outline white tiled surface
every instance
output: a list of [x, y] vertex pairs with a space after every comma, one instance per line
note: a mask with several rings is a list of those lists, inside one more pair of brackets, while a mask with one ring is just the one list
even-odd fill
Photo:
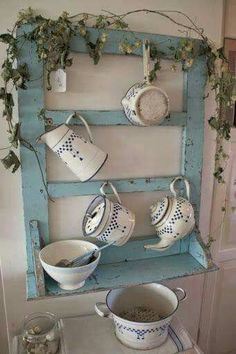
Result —
[[[168, 338], [168, 340], [160, 347], [152, 350], [144, 351], [130, 349], [121, 344], [115, 337], [112, 321], [108, 319], [101, 318], [91, 315], [89, 316], [83, 316], [71, 318], [67, 318], [60, 320], [61, 336], [61, 350], [59, 354], [136, 354], [172, 354], [177, 353], [176, 346], [172, 340]], [[186, 331], [181, 325], [177, 319], [175, 319], [172, 325], [181, 340], [189, 349], [180, 353], [193, 354], [203, 354], [193, 343]], [[17, 343], [20, 342], [15, 336], [14, 340], [15, 342], [13, 354], [23, 354], [20, 347]]]

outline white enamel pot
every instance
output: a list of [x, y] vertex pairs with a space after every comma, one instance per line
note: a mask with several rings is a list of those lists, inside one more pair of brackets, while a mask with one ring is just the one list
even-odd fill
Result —
[[[129, 239], [132, 235], [135, 224], [135, 217], [134, 213], [122, 205], [120, 198], [115, 188], [111, 182], [105, 182], [100, 189], [101, 195], [96, 196], [91, 203], [86, 211], [83, 221], [83, 235], [86, 237], [95, 237], [101, 241], [108, 243], [113, 243], [117, 246], [121, 246], [125, 244]], [[116, 199], [116, 202], [111, 201], [105, 194], [104, 189], [106, 186], [110, 186]]]
[[144, 81], [137, 83], [130, 88], [121, 102], [125, 112], [126, 116], [132, 124], [140, 126], [147, 126], [160, 124], [169, 113], [169, 99], [167, 95], [163, 90], [156, 86], [151, 84], [149, 76], [150, 74], [149, 64], [150, 60], [150, 45], [147, 40], [143, 45], [143, 59], [144, 77]]
[[[99, 316], [113, 319], [115, 328], [115, 333], [118, 339], [125, 345], [131, 348], [145, 350], [155, 348], [163, 344], [167, 338], [168, 334], [168, 328], [174, 314], [177, 310], [180, 302], [186, 299], [186, 293], [182, 288], [177, 288], [172, 290], [165, 286], [160, 284], [147, 284], [112, 290], [107, 294], [106, 303], [96, 303], [95, 310]], [[180, 297], [177, 296], [177, 293], [181, 293]]]
[[[151, 215], [151, 222], [154, 226], [156, 230], [158, 236], [160, 240], [157, 244], [151, 245], [144, 245], [145, 248], [155, 249], [163, 251], [172, 246], [177, 240], [181, 239], [190, 233], [193, 229], [195, 225], [194, 209], [190, 202], [190, 186], [188, 180], [181, 176], [177, 176], [172, 182], [170, 186], [170, 190], [173, 196], [167, 196], [154, 204], [150, 207]], [[181, 180], [184, 182], [186, 191], [186, 199], [182, 197], [178, 196], [175, 187], [176, 182]]]
[[82, 182], [90, 179], [98, 172], [105, 162], [108, 155], [95, 145], [94, 145], [91, 131], [85, 119], [80, 115], [77, 116], [82, 122], [84, 124], [88, 134], [89, 139], [88, 140], [83, 137], [76, 134], [69, 126], [69, 124], [75, 115], [73, 114], [68, 117], [65, 124], [62, 124], [52, 130], [41, 135], [36, 141], [46, 143], [68, 167]]

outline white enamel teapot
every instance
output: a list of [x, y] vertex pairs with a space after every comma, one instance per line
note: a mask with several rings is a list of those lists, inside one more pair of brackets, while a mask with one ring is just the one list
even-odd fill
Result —
[[[172, 246], [177, 240], [181, 239], [190, 233], [193, 229], [195, 225], [194, 211], [193, 207], [189, 201], [190, 199], [190, 186], [188, 180], [181, 176], [179, 176], [174, 179], [170, 185], [170, 190], [173, 196], [167, 196], [160, 200], [150, 207], [151, 215], [151, 222], [154, 226], [156, 230], [158, 236], [161, 240], [156, 244], [151, 245], [146, 245], [143, 247], [150, 249], [154, 249], [158, 250], [163, 251]], [[177, 193], [175, 187], [176, 182], [181, 180], [184, 182], [186, 190], [187, 199], [176, 195]]]
[[153, 125], [160, 124], [169, 113], [169, 99], [167, 95], [163, 90], [156, 86], [150, 83], [150, 71], [149, 67], [150, 63], [150, 43], [146, 40], [143, 45], [143, 59], [144, 81], [137, 83], [130, 88], [121, 102], [123, 106], [126, 116], [130, 121], [133, 125], [144, 126], [149, 126]]
[[[101, 195], [99, 195], [94, 198], [86, 211], [83, 221], [83, 233], [84, 237], [95, 237], [99, 240], [117, 246], [122, 246], [128, 241], [132, 234], [134, 229], [135, 223], [135, 214], [124, 206], [122, 205], [121, 200], [118, 194], [116, 189], [112, 183], [107, 181], [102, 185], [100, 189]], [[115, 203], [107, 197], [104, 188], [108, 186], [110, 187], [116, 199]]]
[[77, 116], [85, 126], [89, 140], [75, 133], [74, 131], [69, 125], [71, 121], [76, 115], [72, 114], [67, 118], [66, 122], [47, 132], [38, 137], [37, 141], [40, 142], [46, 143], [68, 167], [82, 182], [92, 178], [104, 164], [107, 158], [107, 154], [104, 152], [93, 143], [93, 138], [88, 124], [84, 118], [80, 115]]

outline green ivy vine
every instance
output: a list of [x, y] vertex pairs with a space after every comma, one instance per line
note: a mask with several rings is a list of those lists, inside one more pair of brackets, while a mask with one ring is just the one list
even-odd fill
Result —
[[[126, 20], [129, 15], [134, 13], [158, 15], [165, 18], [181, 28], [186, 32], [186, 38], [180, 39], [178, 48], [170, 47], [176, 63], [182, 63], [182, 70], [189, 70], [199, 55], [205, 55], [207, 59], [207, 68], [210, 87], [215, 93], [217, 106], [214, 116], [209, 118], [209, 124], [217, 133], [217, 149], [215, 157], [215, 168], [214, 175], [218, 182], [224, 182], [223, 174], [228, 155], [224, 152], [223, 142], [230, 139], [230, 126], [225, 117], [226, 109], [232, 105], [231, 93], [234, 82], [234, 78], [229, 69], [228, 61], [224, 55], [222, 48], [217, 48], [206, 36], [203, 29], [197, 26], [189, 16], [179, 11], [164, 11], [144, 9], [135, 10], [119, 15], [106, 11], [98, 15], [87, 13], [80, 13], [70, 17], [67, 12], [63, 12], [57, 19], [48, 19], [36, 13], [30, 8], [19, 12], [17, 20], [12, 30], [0, 35], [0, 42], [6, 45], [6, 58], [2, 65], [1, 76], [3, 80], [3, 85], [0, 89], [0, 98], [3, 102], [4, 107], [2, 115], [6, 120], [9, 145], [0, 150], [8, 150], [7, 154], [1, 161], [5, 168], [10, 169], [13, 173], [20, 167], [20, 162], [15, 151], [21, 143], [28, 148], [34, 151], [37, 157], [37, 151], [21, 137], [19, 123], [14, 122], [13, 116], [14, 104], [12, 90], [27, 89], [27, 84], [31, 78], [26, 64], [22, 64], [16, 67], [16, 63], [20, 49], [18, 44], [21, 39], [16, 35], [16, 28], [26, 23], [32, 25], [32, 32], [23, 35], [25, 41], [30, 41], [35, 43], [39, 62], [43, 62], [47, 79], [47, 89], [51, 91], [50, 73], [58, 69], [71, 66], [73, 62], [70, 51], [70, 42], [73, 37], [79, 35], [85, 42], [89, 54], [95, 65], [98, 63], [109, 36], [108, 29], [131, 30]], [[150, 74], [150, 81], [156, 79], [157, 73], [161, 68], [161, 60], [163, 56], [158, 47], [158, 43], [151, 43], [151, 58], [153, 62], [153, 68]], [[119, 45], [120, 51], [128, 55], [134, 53], [143, 44], [134, 37], [132, 41], [125, 38]], [[195, 32], [202, 40], [201, 47], [196, 47], [195, 42], [188, 34]], [[90, 28], [99, 28], [99, 35], [95, 41], [91, 40]], [[180, 23], [172, 16], [176, 14], [181, 15], [187, 24]], [[39, 114], [40, 118], [45, 119], [44, 109]], [[176, 71], [176, 65], [172, 64], [171, 69]]]

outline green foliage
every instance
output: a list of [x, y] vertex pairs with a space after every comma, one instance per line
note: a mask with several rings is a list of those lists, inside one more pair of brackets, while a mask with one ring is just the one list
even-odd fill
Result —
[[[3, 117], [7, 119], [10, 147], [17, 148], [19, 141], [23, 142], [19, 132], [19, 125], [13, 123], [13, 116], [14, 102], [11, 89], [27, 89], [27, 83], [30, 79], [30, 74], [27, 65], [23, 63], [16, 68], [15, 64], [19, 53], [19, 47], [25, 44], [23, 40], [35, 43], [39, 62], [43, 62], [47, 77], [47, 88], [51, 90], [50, 73], [60, 68], [64, 69], [72, 65], [72, 58], [70, 54], [70, 43], [74, 35], [78, 35], [84, 40], [90, 56], [96, 65], [99, 61], [109, 36], [108, 28], [120, 30], [129, 29], [129, 24], [124, 20], [129, 14], [140, 12], [146, 13], [150, 12], [166, 18], [175, 23], [174, 19], [164, 12], [144, 9], [131, 11], [125, 14], [117, 15], [106, 11], [98, 15], [83, 13], [70, 17], [68, 13], [64, 11], [57, 19], [49, 19], [37, 14], [30, 6], [28, 9], [20, 11], [16, 22], [11, 32], [0, 34], [0, 43], [6, 44], [6, 58], [3, 62], [1, 76], [4, 83], [0, 91], [0, 98], [4, 103]], [[215, 91], [217, 105], [216, 114], [209, 119], [210, 126], [217, 131], [216, 169], [214, 174], [219, 182], [223, 181], [223, 164], [227, 157], [223, 150], [221, 140], [230, 138], [230, 127], [224, 117], [225, 111], [232, 103], [231, 95], [234, 79], [230, 71], [222, 48], [217, 49], [204, 34], [202, 29], [193, 23], [188, 29], [198, 34], [202, 40], [200, 44], [188, 37], [180, 39], [177, 48], [173, 47], [169, 48], [176, 63], [181, 63], [183, 71], [191, 69], [195, 59], [200, 55], [204, 55], [207, 60], [207, 70], [211, 89]], [[156, 80], [157, 72], [161, 69], [161, 59], [164, 55], [158, 48], [158, 43], [151, 43], [150, 54], [153, 64], [153, 68], [150, 73], [150, 81]], [[119, 48], [122, 53], [133, 54], [141, 47], [142, 41], [129, 37], [119, 42]], [[14, 173], [19, 166], [19, 160], [11, 149], [2, 162], [6, 168], [13, 166]], [[15, 29], [24, 24], [32, 24], [32, 31], [24, 35], [24, 39], [16, 37]], [[94, 42], [91, 38], [90, 31], [88, 26], [99, 29], [99, 35]], [[44, 109], [38, 115], [40, 119], [47, 120]], [[172, 70], [176, 68], [174, 63]]]

